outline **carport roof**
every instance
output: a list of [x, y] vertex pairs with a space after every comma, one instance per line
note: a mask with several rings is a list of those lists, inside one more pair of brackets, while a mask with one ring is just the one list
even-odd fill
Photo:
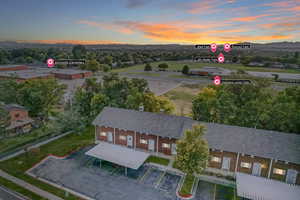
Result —
[[295, 185], [292, 185], [282, 182], [255, 176], [239, 173], [238, 172], [236, 176], [237, 186], [237, 192], [238, 196], [255, 200], [259, 200], [263, 199], [266, 200], [294, 200], [299, 198], [300, 196], [300, 187]]
[[133, 169], [137, 169], [143, 164], [150, 154], [144, 152], [136, 151], [132, 149], [118, 145], [110, 144], [111, 143], [102, 142], [87, 152], [85, 154], [99, 159], [108, 161], [119, 165]]

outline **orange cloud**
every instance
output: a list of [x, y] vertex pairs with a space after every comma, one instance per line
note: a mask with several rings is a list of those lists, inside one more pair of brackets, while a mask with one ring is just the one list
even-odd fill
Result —
[[105, 44], [120, 44], [121, 42], [112, 41], [102, 40], [18, 40], [15, 42], [29, 43], [33, 43], [50, 44], [77, 44], [88, 45]]
[[255, 21], [260, 18], [268, 16], [271, 16], [267, 14], [263, 14], [263, 15], [252, 16], [244, 17], [232, 18], [233, 21], [246, 22], [251, 22]]

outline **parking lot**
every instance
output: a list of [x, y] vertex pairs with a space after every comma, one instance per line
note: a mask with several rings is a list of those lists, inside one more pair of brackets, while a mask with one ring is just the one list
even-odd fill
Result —
[[94, 199], [105, 200], [109, 199], [120, 200], [172, 200], [176, 199], [176, 189], [181, 178], [181, 177], [170, 172], [165, 172], [149, 166], [144, 165], [137, 170], [132, 170], [128, 169], [128, 176], [125, 176], [125, 168], [103, 161], [101, 163], [101, 169], [99, 160], [94, 159], [88, 156], [84, 155], [85, 149], [70, 156], [64, 159], [59, 159], [52, 157], [48, 157], [46, 160], [29, 171], [29, 173], [35, 176], [85, 195]]

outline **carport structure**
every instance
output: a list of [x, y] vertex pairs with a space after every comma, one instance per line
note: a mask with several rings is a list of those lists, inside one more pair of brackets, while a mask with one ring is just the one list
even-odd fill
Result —
[[101, 160], [109, 161], [109, 162], [125, 167], [125, 174], [127, 177], [127, 168], [130, 168], [136, 170], [141, 166], [143, 165], [143, 164], [150, 155], [149, 153], [142, 152], [122, 146], [112, 144], [104, 142], [99, 143], [101, 144], [96, 145], [96, 146], [85, 153], [86, 155], [94, 157], [98, 159], [100, 159], [100, 167], [101, 165]]
[[296, 185], [289, 184], [282, 182], [269, 179], [261, 177], [254, 176], [241, 173], [237, 173], [236, 176], [237, 192], [238, 196], [255, 200], [292, 200], [299, 199], [300, 195], [300, 187]]

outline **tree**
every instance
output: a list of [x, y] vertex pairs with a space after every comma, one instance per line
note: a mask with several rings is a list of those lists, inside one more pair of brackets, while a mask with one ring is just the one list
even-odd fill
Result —
[[91, 60], [90, 60], [85, 64], [84, 69], [89, 70], [93, 72], [99, 71], [103, 68], [100, 67], [102, 67], [99, 62], [95, 59]]
[[18, 98], [19, 100], [19, 93], [18, 93], [20, 86], [15, 80], [0, 80], [0, 101], [1, 101], [7, 104], [10, 103], [19, 103]]
[[105, 56], [103, 60], [104, 64], [106, 64], [110, 66], [111, 66], [113, 61], [113, 57], [111, 56]]
[[182, 73], [186, 75], [189, 74], [189, 67], [186, 65], [184, 65], [182, 69]]
[[204, 89], [200, 91], [200, 92], [193, 101], [192, 109], [193, 117], [196, 120], [202, 121], [211, 122], [217, 121], [217, 92], [215, 89], [211, 88], [204, 88]]
[[7, 134], [6, 127], [10, 126], [9, 125], [10, 121], [9, 113], [4, 109], [4, 104], [0, 103], [0, 138], [2, 137], [6, 137], [6, 132]]
[[152, 66], [148, 63], [147, 63], [144, 68], [144, 71], [152, 71]]
[[86, 127], [86, 123], [85, 122], [79, 113], [75, 110], [66, 110], [63, 112], [58, 114], [58, 115], [54, 120], [50, 121], [47, 125], [47, 130], [50, 133], [58, 134], [56, 133], [62, 133], [73, 130], [73, 131], [80, 132]]
[[232, 58], [232, 62], [235, 63], [238, 61], [238, 57], [237, 56], [233, 56]]
[[35, 80], [30, 80], [20, 84], [20, 88], [18, 92], [19, 94], [19, 104], [20, 104], [28, 108], [31, 115], [35, 117], [39, 116], [43, 118], [43, 119], [47, 119], [49, 115], [52, 111], [55, 105], [57, 105], [61, 99], [64, 93], [65, 85], [60, 84], [54, 79], [39, 79]]
[[164, 71], [168, 68], [168, 64], [166, 63], [162, 63], [158, 65], [159, 70]]
[[176, 148], [177, 154], [175, 158], [175, 167], [179, 169], [188, 175], [192, 175], [195, 173], [200, 174], [207, 167], [209, 155], [209, 150], [207, 141], [203, 138], [205, 130], [205, 127], [202, 125], [194, 125], [191, 130], [186, 130], [183, 138], [178, 140], [176, 143]]
[[85, 58], [87, 52], [86, 48], [82, 45], [75, 45], [72, 50], [73, 57], [76, 59], [80, 59]]

